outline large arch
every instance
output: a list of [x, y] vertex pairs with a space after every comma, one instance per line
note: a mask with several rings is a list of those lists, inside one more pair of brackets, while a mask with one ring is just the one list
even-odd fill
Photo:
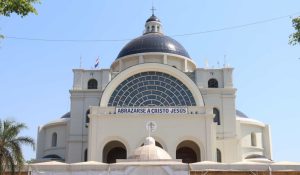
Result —
[[102, 154], [102, 159], [104, 163], [115, 163], [117, 159], [126, 159], [127, 157], [127, 150], [125, 146], [122, 142], [116, 140], [108, 142], [105, 146], [104, 146]]
[[200, 147], [194, 142], [190, 140], [185, 140], [178, 144], [176, 150], [176, 159], [182, 159], [182, 162], [185, 163], [189, 163], [200, 162], [201, 160], [201, 154]]
[[123, 71], [116, 76], [106, 87], [101, 98], [100, 105], [100, 107], [107, 107], [109, 102], [109, 100], [112, 94], [119, 84], [121, 83], [128, 78], [134, 75], [142, 72], [153, 71], [157, 71], [171, 75], [176, 78], [184, 84], [191, 92], [195, 100], [196, 104], [196, 106], [204, 106], [204, 104], [202, 96], [198, 88], [194, 82], [185, 74], [179, 70], [168, 65], [161, 64], [155, 63], [148, 63], [144, 64], [140, 64], [135, 66], [133, 66]]

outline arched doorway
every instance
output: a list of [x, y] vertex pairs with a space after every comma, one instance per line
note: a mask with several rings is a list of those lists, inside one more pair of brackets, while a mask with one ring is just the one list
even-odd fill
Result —
[[116, 160], [119, 159], [126, 159], [127, 157], [127, 152], [126, 148], [124, 144], [118, 141], [112, 141], [108, 143], [107, 143], [104, 148], [103, 151], [103, 157], [102, 159], [104, 163], [116, 163]]
[[201, 161], [201, 157], [200, 150], [199, 146], [194, 142], [189, 140], [187, 140], [182, 142], [177, 146], [176, 153], [176, 159], [182, 159], [182, 162], [185, 163], [192, 163]]

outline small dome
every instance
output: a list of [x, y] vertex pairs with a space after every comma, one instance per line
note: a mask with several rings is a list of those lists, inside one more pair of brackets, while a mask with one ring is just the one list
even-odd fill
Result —
[[166, 151], [159, 147], [155, 145], [155, 139], [151, 137], [148, 137], [145, 139], [144, 146], [139, 147], [134, 151], [133, 155], [129, 157], [129, 159], [146, 160], [168, 160], [172, 159], [171, 157]]
[[183, 46], [178, 42], [170, 37], [164, 35], [160, 33], [147, 33], [135, 39], [134, 39], [124, 46], [122, 50], [119, 53], [117, 59], [121, 57], [122, 57], [133, 54], [151, 52], [159, 52], [175, 54], [190, 58], [189, 54], [187, 52]]
[[153, 14], [152, 15], [150, 18], [148, 18], [146, 22], [154, 21], [159, 22], [161, 21]]

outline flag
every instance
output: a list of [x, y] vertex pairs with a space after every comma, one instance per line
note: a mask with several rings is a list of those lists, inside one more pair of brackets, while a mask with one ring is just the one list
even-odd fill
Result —
[[95, 68], [97, 68], [99, 64], [99, 56], [96, 60], [94, 67]]

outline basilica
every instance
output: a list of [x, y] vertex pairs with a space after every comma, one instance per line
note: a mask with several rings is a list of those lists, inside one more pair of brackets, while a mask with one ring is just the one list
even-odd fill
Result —
[[227, 163], [238, 162], [249, 159], [257, 158], [272, 159], [272, 150], [270, 126], [247, 116], [236, 108], [236, 88], [234, 87], [233, 68], [226, 65], [221, 68], [198, 67], [186, 50], [179, 42], [164, 34], [162, 22], [153, 13], [145, 22], [143, 35], [136, 38], [127, 43], [120, 51], [108, 69], [73, 69], [73, 87], [69, 90], [71, 103], [70, 111], [56, 120], [40, 126], [38, 130], [37, 151], [36, 160], [41, 161], [55, 160], [66, 163], [74, 163], [92, 161], [110, 164], [118, 162], [133, 160], [172, 160], [190, 164], [197, 162], [209, 161]]

